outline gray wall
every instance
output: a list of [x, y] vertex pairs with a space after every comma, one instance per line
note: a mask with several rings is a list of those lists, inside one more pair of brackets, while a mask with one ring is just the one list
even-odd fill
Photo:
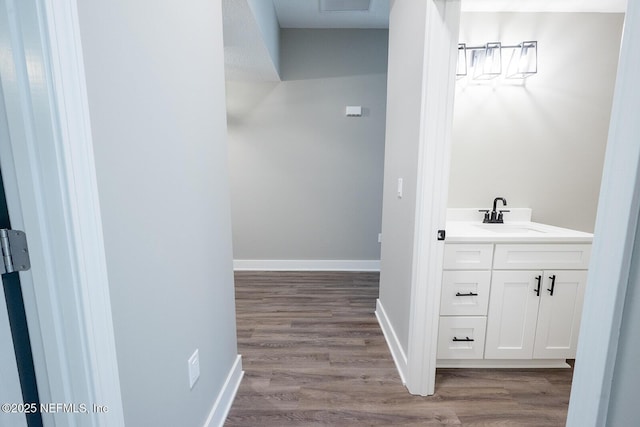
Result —
[[[386, 88], [387, 34], [385, 30], [288, 30], [281, 31], [280, 62], [282, 82], [266, 83], [227, 82], [228, 125], [231, 174], [234, 255], [236, 259], [263, 260], [379, 260], [379, 245], [377, 241], [381, 220]], [[361, 118], [345, 117], [346, 105], [361, 105], [365, 111]]]
[[[380, 300], [406, 353], [408, 347], [409, 320], [414, 243], [418, 154], [421, 119], [422, 87], [426, 6], [422, 1], [400, 0], [391, 2], [389, 32], [389, 54], [387, 116], [384, 176], [383, 238], [380, 283]], [[396, 195], [398, 177], [403, 179], [403, 198], [399, 199]]]
[[522, 86], [505, 81], [480, 84], [463, 79], [457, 81], [449, 201], [449, 207], [489, 207], [493, 197], [504, 196], [512, 207], [532, 207], [534, 221], [593, 232], [615, 79], [623, 19], [623, 14], [530, 13], [463, 13], [461, 22], [460, 41], [476, 45], [499, 40], [507, 44], [516, 44], [523, 40], [538, 40], [538, 74], [526, 80]]
[[[102, 215], [116, 344], [126, 424], [132, 426], [203, 426], [237, 354], [236, 346], [225, 116], [222, 29], [220, 3], [206, 0], [192, 0], [186, 8], [182, 3], [169, 0], [140, 1], [116, 0], [107, 2], [78, 2]], [[200, 352], [200, 378], [193, 390], [189, 389], [187, 359], [197, 347]]]

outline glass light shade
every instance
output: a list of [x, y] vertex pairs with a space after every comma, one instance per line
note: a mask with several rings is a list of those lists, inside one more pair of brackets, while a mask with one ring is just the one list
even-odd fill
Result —
[[507, 78], [514, 79], [523, 79], [528, 77], [537, 73], [537, 41], [525, 41], [520, 44], [519, 48], [513, 49], [507, 70]]
[[474, 79], [483, 80], [496, 78], [502, 74], [502, 67], [501, 42], [491, 42], [486, 44], [484, 50], [474, 50], [472, 64], [474, 67]]

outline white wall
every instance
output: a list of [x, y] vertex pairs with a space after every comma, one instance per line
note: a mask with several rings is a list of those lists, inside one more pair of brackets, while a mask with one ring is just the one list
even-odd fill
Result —
[[[281, 31], [280, 61], [282, 82], [272, 83], [227, 82], [227, 96], [232, 196], [234, 258], [244, 260], [380, 260], [378, 237], [381, 220], [386, 88], [387, 32], [383, 30], [304, 30], [286, 29]], [[345, 117], [346, 105], [361, 105], [365, 114], [360, 118]]]
[[[120, 379], [127, 426], [203, 426], [237, 355], [236, 343], [226, 136], [221, 3], [204, 0], [189, 1], [189, 6], [170, 0], [138, 1], [118, 0], [106, 2], [78, 2], [101, 206]], [[200, 377], [193, 390], [189, 390], [187, 360], [197, 347], [200, 354]]]
[[569, 13], [462, 13], [460, 41], [472, 45], [480, 45], [490, 41], [501, 41], [505, 44], [516, 44], [524, 40], [538, 40], [538, 74], [529, 78], [522, 84], [503, 80], [478, 83], [465, 78], [457, 81], [449, 201], [449, 207], [489, 207], [494, 197], [503, 195], [512, 207], [532, 207], [534, 221], [593, 232], [619, 51], [623, 14]]
[[[387, 91], [387, 116], [384, 173], [384, 199], [382, 223], [383, 241], [381, 258], [380, 299], [404, 351], [408, 351], [409, 319], [411, 303], [411, 286], [413, 267], [417, 173], [420, 138], [423, 69], [426, 7], [424, 2], [402, 1], [396, 0], [391, 3], [389, 31], [389, 51]], [[401, 199], [396, 196], [398, 177], [403, 179], [403, 195]]]

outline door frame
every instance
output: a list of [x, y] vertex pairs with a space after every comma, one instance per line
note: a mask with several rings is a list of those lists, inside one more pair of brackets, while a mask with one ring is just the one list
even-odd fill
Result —
[[567, 421], [567, 426], [592, 427], [606, 425], [619, 341], [620, 329], [631, 267], [640, 261], [640, 254], [633, 254], [640, 204], [640, 160], [639, 129], [637, 123], [637, 113], [640, 109], [640, 88], [636, 82], [640, 66], [640, 3], [629, 0], [626, 12], [609, 129], [601, 187], [598, 205], [591, 260], [588, 274], [586, 291]]
[[455, 90], [455, 75], [461, 4], [461, 0], [428, 0], [426, 5], [425, 36], [422, 85], [422, 98], [416, 194], [416, 205], [414, 242], [407, 361], [406, 387], [412, 394], [431, 395], [435, 393], [435, 383], [442, 271], [444, 252], [444, 242], [436, 239], [438, 229], [445, 230], [450, 166], [451, 136], [453, 123], [453, 110]]
[[[2, 346], [0, 350], [0, 392], [0, 403], [20, 403], [23, 398], [11, 328], [9, 321], [8, 310], [5, 299], [4, 291], [0, 288], [0, 342]], [[0, 124], [0, 160], [8, 157], [5, 151], [7, 145], [1, 142], [10, 140], [4, 102], [4, 93], [1, 78], [0, 81]], [[19, 427], [27, 427], [26, 414], [12, 413], [6, 413], [0, 410], [0, 425], [15, 425]], [[0, 41], [4, 40], [7, 34], [8, 24], [6, 9], [2, 0], [0, 0]], [[16, 190], [5, 184], [14, 195]], [[7, 175], [7, 172], [2, 165], [3, 175]], [[2, 76], [2, 67], [0, 63], [0, 76]], [[10, 199], [5, 190], [5, 198]]]
[[[30, 271], [20, 273], [23, 284], [25, 303], [38, 385], [42, 403], [85, 403], [90, 412], [81, 418], [68, 413], [42, 414], [45, 426], [124, 426], [124, 422], [99, 204], [76, 1], [65, 0], [3, 0], [0, 5], [5, 6], [10, 25], [4, 30], [11, 41], [12, 61], [3, 61], [7, 78], [3, 83], [8, 125], [11, 136], [10, 144], [3, 144], [1, 155], [10, 212], [14, 226], [27, 232], [32, 267]], [[92, 413], [91, 404], [107, 405], [108, 413]]]

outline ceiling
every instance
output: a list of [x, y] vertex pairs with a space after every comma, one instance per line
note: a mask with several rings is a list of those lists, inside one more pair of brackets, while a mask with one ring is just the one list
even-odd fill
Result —
[[[389, 0], [370, 0], [370, 6], [368, 11], [337, 11], [331, 12], [321, 11], [324, 2], [337, 2], [337, 0], [273, 0], [280, 27], [285, 28], [388, 28]], [[620, 13], [625, 12], [627, 0], [461, 0], [462, 11], [487, 12], [597, 12]], [[358, 7], [364, 0], [341, 0]]]
[[265, 42], [264, 36], [249, 3], [245, 0], [222, 0], [224, 53], [225, 61], [225, 71], [227, 80], [250, 81], [279, 81], [279, 76], [277, 68]]
[[589, 12], [614, 13], [624, 13], [626, 10], [627, 0], [462, 0], [462, 11], [495, 12]]
[[[228, 80], [279, 81], [278, 59], [269, 48], [269, 44], [265, 40], [261, 26], [265, 20], [269, 21], [277, 33], [277, 28], [388, 28], [388, 19], [391, 0], [273, 0], [273, 8], [270, 7], [270, 0], [222, 0], [223, 13], [226, 75]], [[623, 13], [626, 9], [627, 0], [461, 0], [462, 12], [596, 12]], [[369, 10], [347, 11], [327, 11], [322, 9], [345, 9], [349, 6]], [[406, 0], [410, 1], [426, 1], [424, 0]]]
[[[389, 6], [389, 0], [369, 0], [369, 10], [365, 11], [322, 11], [321, 8], [328, 3], [322, 0], [273, 0], [280, 28], [388, 28]], [[352, 2], [355, 8], [363, 2]], [[348, 2], [353, 0], [345, 0]]]

